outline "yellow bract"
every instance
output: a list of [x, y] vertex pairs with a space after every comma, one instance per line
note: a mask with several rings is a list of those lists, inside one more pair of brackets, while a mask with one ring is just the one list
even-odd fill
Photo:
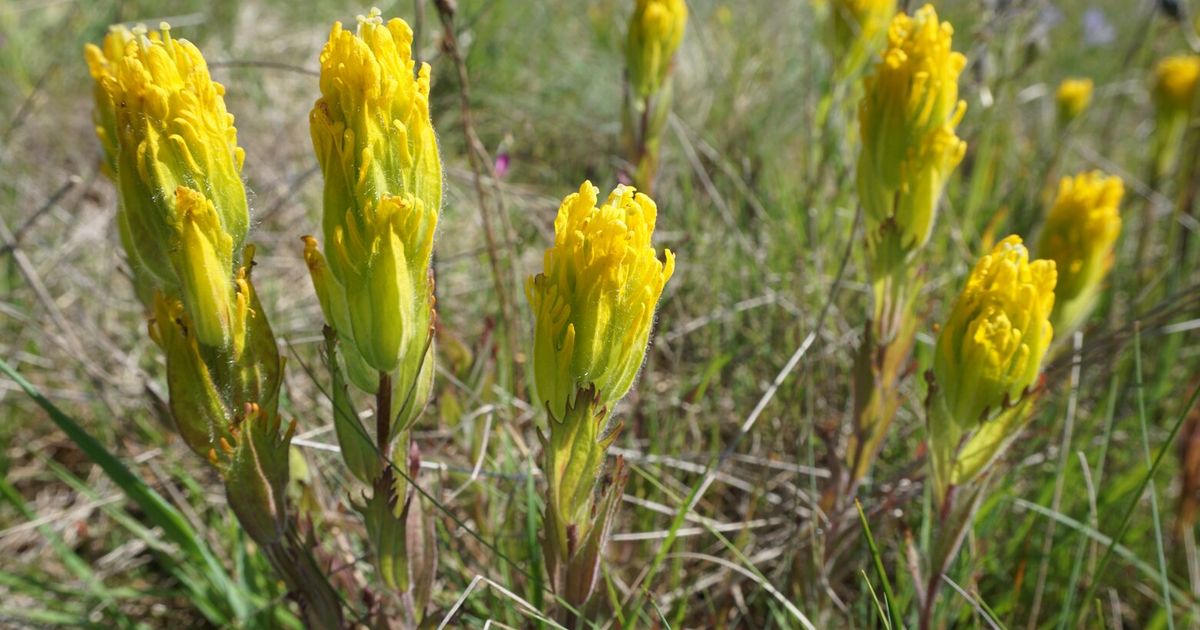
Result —
[[1191, 109], [1200, 77], [1200, 55], [1179, 55], [1163, 58], [1156, 67], [1154, 81], [1154, 95], [1156, 105], [1161, 112], [1187, 112]]
[[947, 22], [939, 22], [934, 8], [928, 4], [913, 15], [897, 14], [889, 26], [887, 47], [873, 74], [864, 79], [865, 95], [860, 105], [859, 116], [863, 145], [858, 164], [857, 177], [859, 196], [867, 217], [868, 238], [873, 250], [882, 247], [880, 240], [890, 234], [895, 242], [885, 247], [898, 251], [890, 256], [900, 259], [881, 261], [887, 267], [906, 262], [904, 258], [924, 245], [930, 236], [939, 197], [948, 177], [964, 156], [966, 145], [954, 133], [965, 111], [965, 103], [958, 99], [958, 79], [967, 59], [951, 49], [953, 29]]
[[630, 82], [640, 97], [647, 97], [658, 91], [668, 74], [672, 57], [682, 41], [687, 21], [687, 8], [684, 0], [636, 0], [636, 6], [629, 25], [626, 54]]
[[117, 156], [114, 163], [122, 205], [119, 219], [130, 260], [155, 277], [158, 284], [174, 292], [180, 280], [169, 263], [168, 244], [173, 243], [180, 219], [176, 191], [182, 186], [197, 192], [212, 204], [221, 230], [232, 238], [232, 251], [239, 252], [249, 224], [248, 210], [241, 172], [245, 152], [238, 146], [232, 115], [226, 111], [223, 86], [211, 80], [205, 61], [194, 44], [172, 38], [165, 22], [158, 33], [147, 34], [143, 28], [135, 29], [127, 40], [119, 29], [106, 38], [104, 50], [89, 47], [86, 54], [97, 82], [97, 131], [107, 151], [114, 148], [108, 135], [107, 108], [113, 106]]
[[844, 77], [856, 75], [881, 46], [890, 21], [896, 12], [896, 0], [835, 0], [831, 5], [834, 38], [837, 45], [836, 52], [839, 58], [839, 70]]
[[116, 109], [109, 92], [104, 86], [104, 82], [113, 80], [115, 66], [124, 56], [134, 37], [131, 31], [120, 25], [111, 26], [100, 47], [92, 44], [85, 45], [85, 58], [95, 85], [93, 90], [95, 105], [93, 116], [95, 131], [104, 151], [104, 173], [111, 178], [115, 178], [118, 147]]
[[177, 234], [169, 251], [170, 259], [180, 282], [181, 297], [193, 322], [197, 337], [201, 343], [215, 347], [230, 347], [236, 357], [244, 344], [245, 322], [248, 307], [245, 292], [236, 290], [233, 278], [233, 260], [232, 237], [221, 229], [217, 213], [212, 203], [197, 191], [181, 186], [176, 191], [176, 207], [179, 217], [176, 224]]
[[1094, 85], [1092, 80], [1087, 78], [1080, 79], [1074, 78], [1062, 80], [1056, 92], [1057, 115], [1060, 121], [1064, 123], [1072, 121], [1085, 111], [1091, 101]]
[[1002, 407], [1016, 402], [1035, 381], [1054, 332], [1049, 319], [1055, 300], [1054, 292], [1057, 275], [1054, 262], [1050, 260], [1029, 261], [1029, 254], [1018, 236], [1012, 235], [1003, 240], [977, 263], [938, 338], [933, 369], [937, 386], [953, 421], [964, 427], [974, 426]]
[[577, 391], [590, 385], [596, 387], [599, 403], [610, 409], [630, 388], [644, 357], [655, 310], [664, 286], [674, 271], [675, 256], [666, 249], [664, 262], [659, 260], [651, 241], [657, 214], [656, 204], [648, 197], [627, 186], [618, 186], [600, 208], [596, 207], [599, 190], [586, 181], [577, 192], [564, 199], [555, 221], [555, 244], [544, 254], [544, 271], [526, 281], [526, 294], [536, 318], [534, 334], [534, 377], [539, 404], [546, 405], [554, 418], [562, 421], [569, 406], [573, 408]]
[[1122, 226], [1119, 208], [1124, 192], [1123, 180], [1097, 172], [1086, 172], [1071, 178], [1063, 178], [1054, 204], [1047, 215], [1037, 248], [1037, 254], [1055, 260], [1058, 276], [1052, 321], [1060, 337], [1075, 329], [1089, 313], [1098, 295], [1103, 281], [1113, 263], [1113, 250]]
[[389, 372], [400, 367], [396, 383], [412, 384], [424, 364], [429, 343], [433, 301], [429, 267], [442, 193], [442, 169], [428, 104], [430, 73], [427, 63], [417, 69], [412, 57], [412, 29], [400, 18], [384, 22], [377, 8], [359, 18], [357, 32], [349, 32], [336, 22], [321, 55], [320, 95], [309, 117], [314, 148], [325, 177], [324, 214], [325, 258], [310, 243], [305, 254], [328, 322], [339, 330], [352, 380], [365, 386], [353, 365], [364, 363], [374, 370]]

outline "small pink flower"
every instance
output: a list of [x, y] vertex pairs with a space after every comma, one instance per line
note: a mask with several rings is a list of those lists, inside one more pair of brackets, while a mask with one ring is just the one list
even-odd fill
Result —
[[494, 168], [497, 178], [504, 178], [510, 167], [510, 154], [506, 151], [502, 151], [496, 155], [494, 162]]

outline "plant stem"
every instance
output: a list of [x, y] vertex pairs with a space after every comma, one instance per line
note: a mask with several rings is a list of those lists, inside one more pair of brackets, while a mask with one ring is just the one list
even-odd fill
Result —
[[392, 389], [391, 376], [387, 373], [380, 370], [378, 389], [376, 393], [376, 438], [381, 470], [388, 468], [388, 452], [391, 425], [392, 409]]

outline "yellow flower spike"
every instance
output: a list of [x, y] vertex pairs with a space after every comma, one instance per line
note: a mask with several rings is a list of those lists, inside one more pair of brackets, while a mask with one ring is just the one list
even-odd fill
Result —
[[87, 44], [84, 51], [86, 61], [95, 85], [93, 91], [95, 108], [93, 115], [95, 130], [104, 152], [103, 172], [111, 179], [115, 179], [118, 148], [116, 108], [110, 94], [104, 87], [104, 82], [113, 80], [115, 66], [125, 55], [126, 50], [133, 40], [133, 33], [123, 26], [115, 25], [110, 28], [101, 45]]
[[835, 0], [830, 7], [836, 51], [841, 76], [851, 77], [856, 75], [878, 51], [882, 46], [890, 21], [896, 13], [897, 0]]
[[1055, 261], [1058, 275], [1053, 314], [1050, 320], [1061, 339], [1081, 325], [1094, 306], [1105, 278], [1113, 263], [1114, 247], [1122, 226], [1119, 208], [1124, 192], [1123, 180], [1098, 172], [1086, 172], [1071, 178], [1062, 178], [1056, 200], [1047, 215], [1037, 248], [1038, 254]]
[[[933, 225], [937, 204], [946, 181], [965, 153], [965, 144], [954, 133], [965, 112], [965, 102], [958, 100], [958, 78], [966, 63], [965, 56], [952, 50], [953, 27], [947, 22], [939, 22], [934, 8], [928, 4], [911, 16], [901, 13], [893, 18], [888, 30], [887, 47], [873, 74], [864, 79], [865, 95], [858, 108], [863, 146], [858, 163], [857, 180], [859, 195], [867, 217], [868, 241], [873, 249], [899, 252], [888, 255], [906, 257], [927, 243]], [[902, 259], [878, 261], [885, 269], [908, 262]], [[882, 243], [884, 229], [893, 235], [894, 243]]]
[[[326, 317], [347, 343], [346, 357], [360, 356], [372, 369], [388, 372], [401, 367], [396, 383], [411, 384], [420, 372], [428, 344], [433, 302], [429, 266], [442, 192], [441, 163], [429, 111], [429, 65], [416, 66], [412, 58], [412, 29], [401, 19], [384, 20], [375, 8], [366, 16], [359, 16], [357, 32], [349, 32], [336, 22], [321, 55], [320, 95], [309, 117], [314, 148], [325, 177], [323, 226], [328, 280], [313, 277], [326, 309]], [[335, 285], [340, 287], [346, 305], [345, 318], [333, 304], [341, 299]]]
[[244, 298], [238, 298], [245, 293], [235, 290], [232, 265], [232, 237], [222, 230], [217, 212], [212, 203], [197, 191], [181, 186], [175, 192], [175, 204], [178, 215], [176, 245], [170, 248], [170, 258], [180, 285], [183, 301], [194, 324], [196, 335], [201, 343], [214, 347], [229, 347], [244, 336], [244, 323], [247, 306]]
[[575, 401], [576, 392], [590, 385], [596, 387], [599, 404], [609, 409], [629, 390], [644, 358], [655, 310], [663, 289], [674, 270], [675, 256], [667, 249], [661, 262], [651, 242], [658, 208], [650, 198], [625, 185], [615, 188], [601, 207], [596, 207], [599, 190], [586, 181], [577, 192], [564, 198], [555, 221], [555, 244], [544, 253], [544, 271], [526, 281], [526, 294], [536, 319], [534, 335], [534, 379], [539, 404], [547, 406], [552, 416], [560, 421]]
[[1057, 109], [1057, 117], [1060, 124], [1066, 124], [1078, 118], [1089, 106], [1093, 94], [1094, 84], [1090, 78], [1069, 78], [1062, 81], [1056, 91], [1055, 97]]
[[1179, 55], [1166, 57], [1156, 65], [1154, 81], [1154, 98], [1156, 106], [1160, 111], [1171, 112], [1188, 112], [1192, 107], [1200, 74], [1200, 55]]
[[640, 97], [648, 97], [658, 91], [669, 73], [672, 57], [682, 41], [687, 21], [687, 7], [684, 0], [636, 0], [636, 5], [629, 24], [626, 53], [630, 83]]
[[1000, 408], [1016, 401], [1034, 384], [1054, 331], [1049, 319], [1055, 302], [1056, 266], [1053, 260], [1031, 260], [1019, 236], [1009, 235], [977, 263], [938, 338], [933, 370], [939, 394], [945, 398], [951, 417], [962, 426], [969, 427], [983, 421]]
[[131, 260], [155, 277], [160, 286], [176, 289], [180, 278], [174, 277], [165, 244], [171, 242], [179, 219], [175, 192], [181, 185], [196, 191], [213, 203], [222, 230], [230, 235], [234, 250], [239, 252], [249, 224], [248, 208], [241, 174], [244, 152], [237, 144], [236, 130], [224, 102], [224, 87], [212, 80], [202, 54], [189, 41], [173, 39], [165, 22], [157, 33], [148, 33], [139, 26], [122, 46], [107, 40], [104, 55], [120, 53], [120, 57], [102, 65], [96, 51], [87, 52], [94, 69], [102, 69], [97, 78], [98, 87], [115, 107], [117, 146], [116, 173], [121, 202], [120, 224]]
[[1197, 85], [1200, 81], [1200, 55], [1180, 55], [1163, 58], [1155, 68], [1153, 94], [1156, 111], [1156, 124], [1152, 148], [1157, 174], [1162, 177], [1172, 169], [1184, 138], [1196, 99]]

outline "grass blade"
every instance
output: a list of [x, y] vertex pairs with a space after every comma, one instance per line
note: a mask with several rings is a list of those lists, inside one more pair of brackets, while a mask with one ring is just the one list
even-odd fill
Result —
[[1188, 398], [1164, 443], [1155, 457], [1127, 508], [1119, 526], [1098, 565], [1087, 590], [1081, 602], [1085, 603], [1071, 625], [1078, 626], [1082, 612], [1086, 607], [1086, 602], [1091, 602], [1096, 593], [1105, 570], [1130, 524], [1141, 498], [1175, 439], [1200, 395], [1200, 386], [1197, 386]]
[[890, 628], [903, 630], [904, 626], [902, 620], [898, 617], [895, 604], [896, 598], [881, 558], [878, 548], [871, 532], [869, 524], [860, 502], [856, 498], [855, 503], [859, 518], [872, 558], [874, 568], [881, 581], [883, 589], [884, 604], [887, 610], [887, 624]]
[[[248, 601], [210, 550], [203, 542], [203, 538], [193, 529], [180, 512], [136, 475], [81, 426], [44, 396], [5, 361], [0, 358], [0, 372], [12, 379], [24, 392], [48, 414], [51, 419], [80, 449], [93, 462], [145, 513], [147, 519], [162, 530], [165, 538], [179, 547], [191, 562], [199, 569], [228, 605], [234, 619], [244, 619], [249, 609]], [[219, 622], [228, 622], [228, 619], [213, 619]]]

